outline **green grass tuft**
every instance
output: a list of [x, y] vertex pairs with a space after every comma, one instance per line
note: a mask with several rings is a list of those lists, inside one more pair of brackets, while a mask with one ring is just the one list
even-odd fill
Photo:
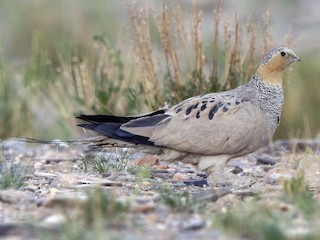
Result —
[[160, 197], [160, 201], [170, 208], [172, 211], [183, 212], [193, 212], [196, 206], [194, 201], [192, 197], [189, 192], [185, 191], [174, 191], [170, 189], [165, 187], [161, 187], [157, 192], [158, 192]]
[[238, 205], [239, 209], [228, 210], [224, 213], [219, 213], [215, 218], [215, 222], [220, 226], [226, 231], [230, 233], [235, 235], [240, 236], [246, 239], [264, 239], [268, 240], [277, 239], [286, 239], [285, 235], [283, 231], [280, 226], [279, 216], [273, 211], [269, 209], [263, 208], [246, 206], [239, 206]]
[[125, 214], [129, 211], [130, 207], [129, 202], [120, 201], [111, 193], [101, 188], [97, 188], [86, 191], [85, 195], [87, 199], [81, 208], [72, 209], [77, 212], [73, 212], [69, 209], [66, 211], [68, 220], [67, 222], [57, 227], [58, 231], [50, 232], [45, 229], [39, 229], [37, 232], [37, 237], [41, 239], [69, 239], [73, 240], [80, 239], [86, 240], [87, 239], [119, 239], [119, 230], [124, 226]]
[[302, 174], [301, 172], [297, 177], [293, 178], [290, 180], [286, 180], [284, 183], [284, 199], [288, 202], [298, 207], [306, 216], [310, 217], [315, 216], [318, 212], [319, 205], [318, 205], [317, 201], [314, 196], [314, 192], [310, 191], [305, 181], [303, 172]]
[[25, 184], [27, 171], [26, 171], [25, 167], [22, 166], [18, 164], [15, 164], [11, 162], [1, 162], [0, 160], [0, 189], [21, 189]]
[[87, 173], [91, 171], [100, 173], [101, 174], [108, 172], [119, 172], [126, 171], [130, 166], [130, 162], [129, 158], [131, 154], [129, 150], [123, 149], [115, 149], [112, 153], [108, 152], [99, 152], [97, 153], [93, 156], [85, 156], [82, 160], [82, 162], [80, 166], [80, 170], [85, 173]]

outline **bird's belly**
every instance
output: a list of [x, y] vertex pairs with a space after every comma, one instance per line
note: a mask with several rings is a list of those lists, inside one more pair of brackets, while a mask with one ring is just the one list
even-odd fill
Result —
[[227, 126], [221, 125], [219, 129], [226, 129], [223, 131], [219, 131], [215, 128], [210, 130], [206, 127], [200, 127], [189, 136], [186, 135], [183, 140], [172, 144], [170, 147], [181, 151], [205, 155], [214, 155], [227, 154], [231, 156], [239, 156], [253, 152], [266, 144], [271, 137], [265, 124], [260, 124], [264, 119], [257, 119], [240, 126]]

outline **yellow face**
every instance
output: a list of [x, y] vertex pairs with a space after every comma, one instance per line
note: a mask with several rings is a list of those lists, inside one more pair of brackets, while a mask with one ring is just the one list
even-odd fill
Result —
[[281, 86], [282, 84], [282, 79], [284, 70], [293, 63], [299, 61], [300, 61], [300, 59], [291, 49], [285, 48], [280, 48], [279, 51], [275, 52], [267, 61], [266, 63], [262, 63], [257, 70], [257, 74], [259, 75], [260, 79], [261, 80], [273, 85], [276, 85]]

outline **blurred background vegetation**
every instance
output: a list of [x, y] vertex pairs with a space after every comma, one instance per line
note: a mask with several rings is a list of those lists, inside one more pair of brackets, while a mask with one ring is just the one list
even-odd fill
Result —
[[0, 139], [19, 136], [46, 139], [64, 139], [80, 137], [83, 131], [76, 127], [75, 115], [82, 113], [91, 114], [135, 114], [155, 110], [166, 105], [172, 105], [190, 96], [213, 91], [220, 91], [234, 87], [247, 81], [259, 63], [263, 53], [270, 47], [284, 45], [289, 46], [302, 58], [302, 62], [294, 65], [285, 75], [285, 104], [280, 127], [275, 138], [316, 137], [320, 130], [320, 56], [319, 31], [320, 17], [317, 11], [320, 3], [316, 1], [271, 1], [259, 2], [252, 0], [222, 2], [205, 0], [195, 1], [196, 5], [189, 1], [138, 1], [138, 5], [132, 1], [86, 0], [31, 0], [21, 1], [0, 1]]

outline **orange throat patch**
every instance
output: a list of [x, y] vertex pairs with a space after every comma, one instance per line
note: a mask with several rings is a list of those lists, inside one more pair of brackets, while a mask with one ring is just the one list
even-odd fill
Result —
[[257, 73], [262, 81], [266, 82], [266, 83], [278, 86], [282, 86], [282, 80], [284, 71], [290, 64], [287, 58], [284, 58], [279, 54], [270, 59], [266, 64], [261, 64], [257, 70]]
[[260, 79], [261, 80], [269, 84], [277, 86], [282, 86], [282, 82], [283, 76], [284, 71], [281, 69], [269, 69], [271, 68], [267, 65], [262, 65], [257, 69], [257, 73]]

